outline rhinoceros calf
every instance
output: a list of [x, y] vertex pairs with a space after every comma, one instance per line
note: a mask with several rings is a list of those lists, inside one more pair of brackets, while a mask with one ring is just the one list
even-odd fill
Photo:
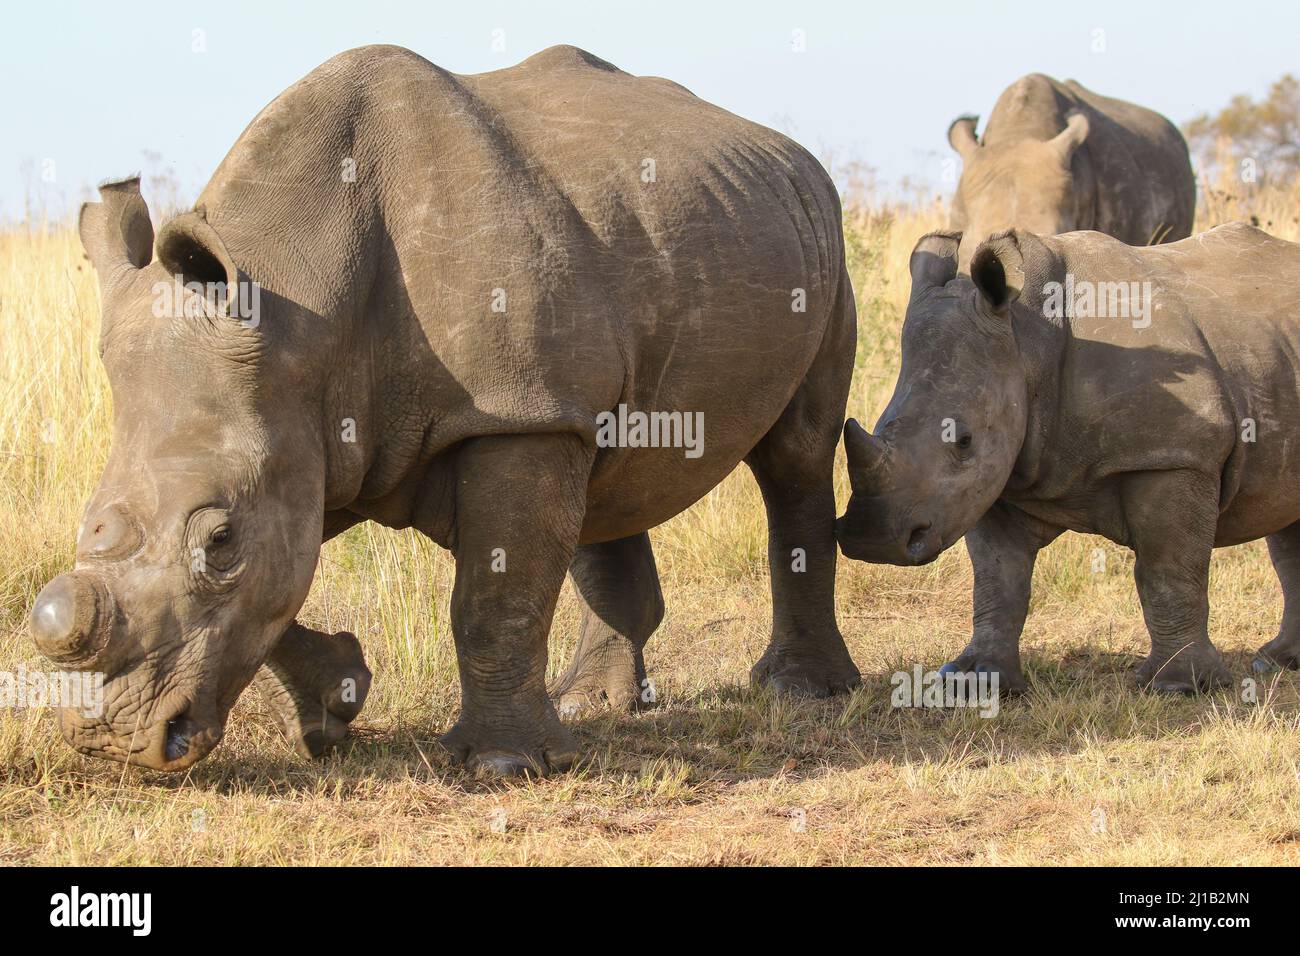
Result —
[[1191, 234], [1195, 205], [1195, 184], [1186, 144], [1178, 129], [1160, 114], [1121, 100], [1100, 96], [1072, 80], [1063, 83], [1040, 73], [1020, 78], [999, 96], [980, 139], [975, 135], [978, 117], [962, 116], [949, 126], [948, 140], [962, 158], [963, 168], [951, 209], [951, 228], [964, 232], [958, 263], [965, 268], [976, 245], [990, 234], [1014, 227], [1043, 235], [1080, 230], [1099, 230], [1134, 246], [1175, 241]]
[[577, 750], [545, 687], [548, 629], [566, 569], [585, 607], [579, 650], [554, 693], [565, 710], [599, 698], [626, 705], [645, 693], [642, 647], [664, 611], [647, 530], [684, 510], [745, 461], [759, 482], [768, 511], [774, 616], [771, 642], [750, 676], [784, 691], [824, 695], [858, 682], [834, 617], [834, 460], [851, 372], [856, 312], [844, 264], [838, 195], [819, 163], [789, 139], [712, 106], [666, 79], [634, 77], [574, 47], [551, 48], [510, 69], [456, 76], [403, 49], [378, 45], [338, 55], [289, 89], [253, 119], [189, 212], [154, 232], [135, 180], [108, 186], [81, 213], [81, 236], [102, 284], [102, 353], [115, 403], [111, 455], [78, 537], [76, 568], [43, 589], [32, 612], [36, 643], [63, 666], [106, 673], [104, 714], [62, 713], [65, 736], [82, 751], [173, 771], [193, 764], [219, 742], [231, 705], [256, 673], [299, 748], [314, 753], [341, 737], [371, 677], [351, 634], [327, 636], [291, 623], [308, 592], [322, 541], [364, 519], [423, 532], [456, 556], [451, 616], [461, 678], [462, 714], [443, 740], [458, 760], [494, 773], [543, 772], [566, 768]]
[[1212, 550], [1265, 537], [1287, 600], [1281, 630], [1258, 654], [1256, 669], [1300, 664], [1300, 395], [1296, 357], [1300, 352], [1300, 246], [1234, 223], [1164, 247], [1131, 247], [1092, 231], [1045, 238], [1014, 230], [979, 245], [968, 276], [958, 274], [958, 233], [922, 238], [911, 259], [912, 290], [903, 332], [902, 366], [894, 394], [872, 435], [850, 419], [845, 428], [853, 495], [836, 531], [846, 556], [906, 565], [926, 563], [965, 535], [975, 574], [973, 638], [949, 670], [997, 672], [1005, 689], [1023, 689], [1018, 644], [1028, 605], [1035, 553], [1066, 530], [1100, 534], [1135, 551], [1135, 578], [1153, 648], [1138, 677], [1161, 691], [1187, 692], [1223, 684], [1229, 675], [1207, 635], [1207, 576]]

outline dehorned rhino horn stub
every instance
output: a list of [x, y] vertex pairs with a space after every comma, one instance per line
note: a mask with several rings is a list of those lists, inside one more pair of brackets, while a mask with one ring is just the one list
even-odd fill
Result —
[[75, 572], [58, 575], [40, 591], [33, 606], [30, 624], [33, 639], [40, 652], [55, 663], [69, 665], [89, 660], [99, 649], [106, 631], [101, 625], [106, 613], [107, 598], [86, 575]]

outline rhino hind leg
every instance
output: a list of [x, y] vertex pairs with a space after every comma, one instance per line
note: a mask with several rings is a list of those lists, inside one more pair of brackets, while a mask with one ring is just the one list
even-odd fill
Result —
[[626, 538], [604, 543], [579, 546], [569, 570], [584, 611], [579, 642], [570, 666], [549, 691], [562, 717], [600, 706], [629, 711], [653, 702], [654, 696], [646, 676], [643, 647], [660, 623], [665, 610], [649, 534], [643, 533]]
[[768, 523], [768, 551], [773, 609], [772, 635], [767, 649], [751, 670], [751, 684], [794, 696], [825, 697], [849, 691], [860, 684], [860, 674], [848, 651], [835, 618], [834, 593], [838, 546], [834, 534], [835, 510], [833, 471], [852, 363], [854, 327], [852, 321], [834, 324], [816, 361], [779, 420], [745, 459], [762, 492]]
[[1258, 650], [1251, 668], [1257, 673], [1266, 673], [1280, 669], [1300, 669], [1300, 522], [1266, 538], [1270, 556], [1282, 587], [1284, 600], [1283, 616], [1278, 635]]
[[348, 724], [360, 713], [370, 687], [371, 673], [366, 665], [359, 641], [351, 632], [328, 634], [307, 628], [295, 621], [285, 633], [257, 674], [254, 682], [271, 708], [285, 736], [297, 753], [308, 758], [320, 757], [348, 737]]
[[1127, 476], [1120, 496], [1135, 555], [1135, 581], [1152, 645], [1150, 657], [1138, 668], [1138, 685], [1163, 693], [1191, 694], [1216, 690], [1231, 683], [1230, 675], [1218, 650], [1211, 643], [1208, 636], [1208, 573], [1218, 517], [1219, 493], [1217, 479], [1188, 471], [1142, 472]]
[[837, 545], [833, 537], [834, 498], [829, 474], [801, 486], [775, 479], [771, 473], [760, 467], [754, 470], [762, 491], [769, 522], [769, 561], [773, 607], [773, 622], [770, 643], [751, 671], [751, 683], [795, 696], [820, 698], [846, 692], [860, 684], [860, 673], [852, 661], [834, 616], [834, 580]]

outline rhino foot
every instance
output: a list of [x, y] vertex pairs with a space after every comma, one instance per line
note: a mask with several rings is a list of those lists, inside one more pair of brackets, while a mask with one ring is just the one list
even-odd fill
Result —
[[1206, 641], [1188, 644], [1172, 655], [1158, 657], [1154, 651], [1138, 668], [1137, 679], [1140, 687], [1164, 694], [1187, 695], [1210, 692], [1231, 685], [1231, 676], [1218, 650]]
[[295, 623], [285, 634], [255, 678], [256, 685], [270, 706], [286, 738], [298, 754], [307, 758], [320, 757], [349, 736], [348, 725], [360, 712], [368, 694], [372, 675], [365, 663], [359, 640], [348, 631], [331, 635], [309, 629]]
[[997, 675], [997, 685], [999, 694], [1004, 696], [1024, 694], [1029, 687], [1020, 666], [1018, 652], [1011, 655], [998, 655], [985, 650], [977, 650], [969, 647], [954, 660], [943, 665], [939, 670], [940, 675], [971, 673]]
[[566, 772], [578, 759], [579, 749], [576, 739], [556, 720], [542, 732], [522, 742], [515, 733], [483, 726], [463, 717], [439, 741], [450, 752], [453, 763], [473, 773], [481, 779], [503, 779], [521, 777], [540, 777]]
[[630, 640], [612, 633], [600, 645], [580, 654], [549, 691], [559, 715], [569, 718], [585, 711], [606, 707], [615, 711], [631, 712], [654, 702], [653, 691], [645, 675], [641, 652]]
[[1261, 647], [1252, 663], [1252, 670], [1257, 674], [1263, 674], [1281, 670], [1300, 670], [1300, 641], [1280, 635], [1278, 637]]
[[779, 694], [818, 699], [849, 692], [861, 684], [860, 674], [837, 635], [839, 646], [825, 651], [811, 652], [803, 647], [795, 648], [773, 641], [764, 654], [751, 670], [751, 686], [766, 687]]

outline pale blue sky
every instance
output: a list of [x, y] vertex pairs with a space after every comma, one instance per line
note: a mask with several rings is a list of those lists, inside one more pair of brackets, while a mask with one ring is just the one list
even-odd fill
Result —
[[[373, 42], [400, 43], [455, 72], [478, 72], [508, 65], [557, 42], [579, 45], [633, 73], [665, 75], [729, 110], [789, 133], [825, 160], [866, 162], [889, 184], [907, 177], [941, 191], [947, 123], [962, 111], [987, 114], [998, 92], [1019, 75], [1035, 70], [1077, 79], [1099, 92], [1138, 101], [1181, 122], [1200, 111], [1220, 107], [1236, 92], [1259, 95], [1284, 71], [1300, 72], [1300, 3], [1290, 0], [1219, 2], [936, 0], [929, 2], [708, 2], [701, 0], [510, 2], [491, 0], [416, 3], [387, 0], [172, 2], [129, 4], [45, 2], [9, 5], [0, 39], [5, 128], [0, 141], [0, 218], [21, 217], [28, 197], [57, 214], [70, 209], [100, 181], [150, 167], [170, 169], [191, 200], [250, 118], [281, 90], [337, 51]], [[806, 52], [792, 51], [794, 30], [803, 30]], [[207, 52], [194, 52], [196, 29], [203, 31]], [[495, 30], [504, 31], [505, 51], [492, 49]]]

